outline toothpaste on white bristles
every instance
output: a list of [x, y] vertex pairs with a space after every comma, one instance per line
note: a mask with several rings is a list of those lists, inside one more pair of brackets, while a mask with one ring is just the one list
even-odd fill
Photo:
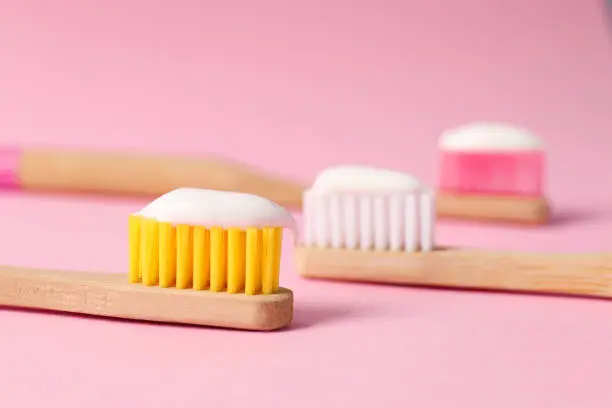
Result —
[[374, 167], [353, 165], [331, 167], [319, 173], [311, 188], [304, 192], [303, 207], [304, 226], [303, 230], [304, 244], [311, 247], [387, 251], [429, 251], [434, 248], [435, 200], [434, 190], [427, 186], [419, 179], [407, 173]]

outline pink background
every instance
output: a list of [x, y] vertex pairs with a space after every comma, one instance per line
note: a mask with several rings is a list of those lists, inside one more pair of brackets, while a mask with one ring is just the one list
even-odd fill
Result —
[[[548, 193], [560, 214], [552, 226], [536, 229], [440, 222], [436, 233], [441, 244], [552, 251], [590, 251], [610, 249], [612, 192], [607, 183], [611, 171], [612, 33], [603, 16], [602, 0], [324, 1], [57, 1], [0, 0], [0, 142], [142, 148], [226, 155], [309, 181], [320, 168], [337, 163], [368, 163], [410, 171], [433, 183], [437, 175], [437, 136], [448, 127], [479, 119], [506, 120], [529, 127], [550, 142]], [[430, 407], [609, 407], [612, 403], [612, 303], [593, 300], [311, 282], [298, 278], [292, 266], [292, 249], [286, 247], [281, 283], [296, 291], [294, 330], [265, 334], [154, 325], [0, 310], [0, 407], [72, 407], [267, 406], [313, 407], [316, 403], [340, 407]], [[2, 263], [29, 266], [124, 271], [127, 263], [126, 214], [145, 203], [141, 201], [47, 196], [0, 194], [0, 227], [3, 233]]]

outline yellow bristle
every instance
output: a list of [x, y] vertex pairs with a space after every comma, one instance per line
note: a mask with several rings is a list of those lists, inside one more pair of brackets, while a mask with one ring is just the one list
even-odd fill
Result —
[[209, 230], [200, 226], [196, 226], [193, 230], [193, 288], [197, 290], [204, 290], [209, 286], [210, 280], [210, 237]]
[[176, 287], [182, 289], [192, 288], [193, 272], [192, 273], [193, 266], [192, 256], [193, 254], [193, 235], [192, 237], [193, 228], [188, 225], [178, 225], [176, 228], [177, 265], [176, 278]]
[[140, 243], [140, 228], [141, 220], [139, 216], [134, 215], [130, 215], [128, 219], [128, 228], [129, 250], [129, 280], [133, 283], [141, 282]]
[[159, 255], [158, 250], [158, 222], [154, 220], [143, 219], [141, 225], [141, 247], [140, 256], [142, 268], [142, 284], [149, 286], [157, 285], [158, 281], [158, 259]]
[[280, 265], [282, 249], [282, 244], [283, 228], [274, 228], [273, 231], [274, 240], [273, 249], [274, 247], [273, 256], [273, 266], [274, 270], [273, 277], [273, 293], [277, 292], [279, 288], [280, 270]]
[[262, 230], [257, 228], [248, 228], [246, 232], [246, 242], [245, 293], [248, 295], [253, 295], [261, 290], [261, 258], [262, 236]]
[[228, 256], [227, 257], [227, 291], [230, 293], [236, 293], [240, 292], [244, 289], [245, 273], [244, 262], [245, 254], [245, 235], [244, 231], [236, 228], [230, 228], [227, 233], [228, 237], [227, 252]]
[[210, 289], [217, 292], [224, 291], [226, 288], [227, 277], [226, 264], [226, 231], [219, 227], [213, 227], [210, 231]]
[[158, 227], [159, 241], [159, 287], [171, 287], [176, 285], [176, 268], [177, 264], [176, 255], [176, 230], [171, 223], [160, 223]]
[[262, 252], [263, 256], [262, 285], [262, 294], [271, 294], [276, 292], [278, 284], [280, 268], [280, 256], [282, 237], [282, 228], [274, 228], [266, 227], [263, 232], [263, 241], [264, 243]]
[[[268, 235], [269, 229], [264, 227], [261, 231], [261, 243], [259, 247], [260, 253], [259, 259], [260, 261], [260, 267], [261, 291], [263, 294], [266, 289], [265, 286], [267, 272], [268, 242]], [[268, 287], [267, 290], [271, 290]]]

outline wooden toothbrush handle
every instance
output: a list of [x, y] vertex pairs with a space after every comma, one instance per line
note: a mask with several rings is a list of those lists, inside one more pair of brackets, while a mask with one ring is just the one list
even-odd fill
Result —
[[438, 218], [449, 218], [527, 224], [546, 224], [550, 218], [550, 206], [547, 199], [543, 197], [496, 196], [490, 195], [460, 195], [439, 191], [436, 197], [436, 209]]
[[532, 292], [604, 297], [612, 297], [612, 254], [548, 254], [497, 252], [461, 249], [440, 249], [430, 252], [404, 253], [298, 247], [296, 251], [297, 268], [302, 276], [315, 278], [400, 284], [465, 288], [492, 290]]
[[22, 186], [27, 189], [68, 191], [125, 195], [159, 196], [176, 188], [187, 187], [236, 191], [260, 195], [286, 207], [300, 207], [302, 200], [302, 193], [305, 187], [299, 183], [262, 172], [245, 165], [220, 159], [166, 155], [138, 154], [116, 151], [94, 151], [90, 150], [37, 148], [25, 150], [22, 154], [19, 171], [19, 175]]
[[290, 290], [281, 288], [278, 293], [270, 295], [259, 295], [229, 294], [224, 292], [198, 291], [187, 289], [165, 288], [129, 283], [126, 275], [122, 274], [34, 269], [5, 266], [0, 266], [0, 305], [5, 306], [54, 311], [136, 320], [222, 327], [261, 331], [278, 329], [287, 325], [291, 322], [293, 314], [293, 295]]

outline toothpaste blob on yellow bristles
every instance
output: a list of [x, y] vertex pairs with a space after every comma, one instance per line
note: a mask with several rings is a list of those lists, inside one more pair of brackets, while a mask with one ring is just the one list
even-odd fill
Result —
[[283, 229], [291, 230], [296, 240], [299, 234], [295, 220], [287, 210], [273, 202], [259, 196], [243, 193], [187, 188], [181, 188], [163, 195], [129, 217], [130, 262], [129, 277], [131, 282], [150, 286], [251, 295], [269, 295], [278, 293]]

